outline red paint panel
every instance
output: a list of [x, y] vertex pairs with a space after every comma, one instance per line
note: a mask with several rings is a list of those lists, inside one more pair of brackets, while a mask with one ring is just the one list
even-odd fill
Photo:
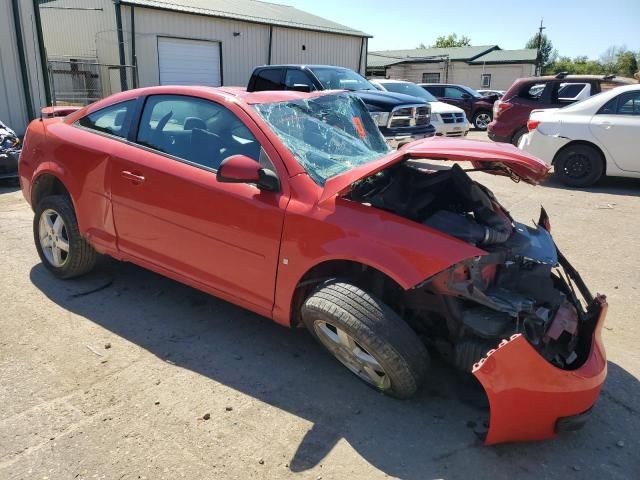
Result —
[[555, 425], [558, 418], [576, 415], [584, 412], [593, 406], [605, 380], [607, 369], [605, 352], [601, 337], [601, 330], [608, 309], [604, 295], [597, 298], [601, 308], [593, 336], [589, 357], [581, 367], [575, 370], [562, 370], [548, 363], [526, 340], [522, 335], [515, 335], [495, 350], [490, 351], [486, 358], [474, 366], [473, 373], [483, 386], [490, 401], [490, 427], [486, 440], [487, 444], [548, 439], [555, 436]]

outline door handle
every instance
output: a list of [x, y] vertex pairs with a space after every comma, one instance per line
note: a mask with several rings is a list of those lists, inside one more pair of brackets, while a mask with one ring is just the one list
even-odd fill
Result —
[[141, 184], [145, 181], [145, 177], [142, 175], [134, 173], [134, 172], [124, 170], [122, 171], [121, 172], [121, 176], [137, 184]]
[[612, 124], [611, 123], [607, 121], [604, 121], [598, 124], [598, 125], [603, 128], [608, 130], [608, 129], [612, 128]]

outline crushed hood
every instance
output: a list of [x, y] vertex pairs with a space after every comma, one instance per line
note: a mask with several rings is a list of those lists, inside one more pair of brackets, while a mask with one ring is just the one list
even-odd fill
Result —
[[503, 144], [479, 141], [442, 138], [428, 138], [413, 142], [376, 160], [360, 166], [328, 179], [325, 184], [318, 203], [322, 203], [336, 195], [343, 195], [349, 192], [353, 183], [375, 174], [390, 166], [402, 161], [412, 159], [428, 159], [442, 161], [469, 161], [477, 168], [498, 167], [488, 173], [513, 177], [531, 184], [536, 185], [546, 178], [550, 168], [541, 160], [509, 144]]

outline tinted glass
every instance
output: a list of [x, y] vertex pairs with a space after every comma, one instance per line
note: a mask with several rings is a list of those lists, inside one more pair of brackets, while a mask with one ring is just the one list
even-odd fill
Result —
[[421, 98], [428, 102], [435, 102], [438, 100], [426, 90], [413, 83], [405, 82], [398, 83], [394, 82], [384, 82], [383, 85], [386, 90], [391, 92], [404, 94], [409, 95], [416, 97]]
[[127, 113], [133, 107], [135, 100], [130, 100], [94, 112], [82, 118], [77, 122], [80, 126], [105, 133], [124, 138], [127, 136], [126, 123]]
[[286, 88], [292, 88], [297, 85], [305, 85], [310, 86], [311, 90], [315, 90], [310, 79], [306, 73], [300, 70], [296, 70], [288, 69], [285, 76], [285, 84]]
[[640, 115], [640, 92], [631, 92], [619, 96], [617, 111], [616, 113], [622, 115]]
[[463, 94], [464, 92], [456, 88], [452, 87], [444, 87], [444, 97], [454, 99], [461, 99], [463, 98]]
[[317, 67], [310, 69], [325, 89], [342, 89], [354, 91], [357, 90], [375, 90], [372, 84], [359, 74], [349, 69]]
[[259, 91], [266, 90], [282, 90], [284, 87], [281, 82], [282, 74], [283, 73], [281, 69], [266, 69], [258, 72], [254, 88]]
[[223, 106], [207, 100], [185, 96], [157, 95], [149, 97], [144, 106], [137, 136], [137, 143], [205, 167], [217, 169], [222, 161], [230, 155], [242, 154], [259, 161], [261, 148], [258, 142], [241, 120]]
[[565, 84], [559, 89], [558, 94], [558, 98], [565, 98], [570, 99], [575, 97], [585, 88], [585, 84]]
[[424, 89], [433, 95], [437, 97], [442, 97], [443, 95], [443, 88], [438, 86], [422, 86]]

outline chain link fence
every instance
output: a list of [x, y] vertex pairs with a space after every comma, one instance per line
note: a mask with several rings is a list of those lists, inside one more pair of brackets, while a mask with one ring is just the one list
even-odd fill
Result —
[[48, 72], [52, 95], [52, 101], [54, 105], [73, 105], [84, 106], [110, 95], [131, 87], [137, 84], [136, 70], [134, 66], [129, 65], [121, 66], [87, 61], [69, 60], [49, 60], [48, 65]]

